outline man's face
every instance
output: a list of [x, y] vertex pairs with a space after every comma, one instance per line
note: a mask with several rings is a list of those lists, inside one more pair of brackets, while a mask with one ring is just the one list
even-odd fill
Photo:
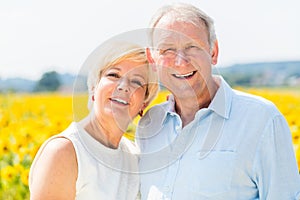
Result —
[[185, 98], [192, 95], [196, 97], [200, 96], [202, 91], [206, 88], [206, 85], [211, 78], [211, 64], [216, 64], [216, 56], [213, 51], [210, 50], [208, 35], [206, 28], [203, 24], [195, 25], [191, 23], [181, 22], [170, 19], [166, 16], [159, 21], [153, 34], [153, 44], [155, 49], [154, 60], [158, 66], [161, 83], [174, 94], [178, 98], [182, 97]]

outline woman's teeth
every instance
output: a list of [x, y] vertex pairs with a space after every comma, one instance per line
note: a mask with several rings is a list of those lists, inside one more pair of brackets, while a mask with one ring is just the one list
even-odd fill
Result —
[[130, 104], [126, 101], [121, 99], [115, 98], [111, 98], [111, 100], [122, 104], [126, 105]]

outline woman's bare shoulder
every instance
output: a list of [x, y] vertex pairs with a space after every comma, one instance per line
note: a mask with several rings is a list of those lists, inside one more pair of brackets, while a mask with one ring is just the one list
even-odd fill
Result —
[[41, 149], [38, 153], [32, 166], [31, 165], [30, 181], [30, 185], [31, 199], [69, 199], [70, 197], [74, 199], [76, 191], [77, 168], [77, 162], [76, 155], [74, 147], [72, 143], [69, 139], [62, 137], [57, 137], [48, 141]]

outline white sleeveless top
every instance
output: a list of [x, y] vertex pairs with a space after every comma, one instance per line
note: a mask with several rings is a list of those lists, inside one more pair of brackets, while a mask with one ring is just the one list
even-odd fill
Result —
[[136, 199], [138, 195], [139, 185], [138, 164], [137, 149], [134, 144], [126, 138], [122, 136], [118, 149], [112, 149], [103, 145], [92, 137], [77, 123], [73, 122], [67, 129], [60, 134], [49, 139], [41, 148], [38, 152], [41, 152], [44, 146], [51, 140], [58, 137], [64, 137], [70, 140], [73, 144], [76, 153], [78, 165], [78, 176], [76, 184], [76, 200], [127, 200]]

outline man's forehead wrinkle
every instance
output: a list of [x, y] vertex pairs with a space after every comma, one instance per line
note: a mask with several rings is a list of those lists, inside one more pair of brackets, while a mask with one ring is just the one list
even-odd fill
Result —
[[153, 41], [154, 46], [159, 48], [162, 47], [178, 47], [182, 48], [187, 46], [188, 45], [195, 45], [202, 46], [204, 45], [202, 41], [189, 37], [186, 35], [175, 31], [169, 30], [158, 30], [155, 34], [154, 32]]

